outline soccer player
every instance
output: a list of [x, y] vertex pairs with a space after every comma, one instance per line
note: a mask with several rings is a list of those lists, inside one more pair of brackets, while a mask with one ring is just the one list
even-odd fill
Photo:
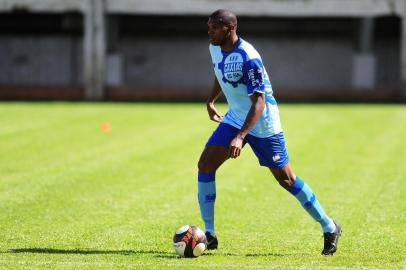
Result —
[[[206, 235], [208, 242], [208, 249], [215, 249], [219, 246], [214, 227], [214, 205], [216, 198], [215, 174], [217, 169], [229, 158], [237, 158], [246, 142], [250, 145], [258, 159], [261, 166], [268, 167], [280, 185], [294, 196], [313, 219], [320, 224], [323, 231], [324, 241], [323, 255], [333, 254], [337, 249], [338, 239], [341, 234], [341, 227], [327, 215], [312, 190], [306, 182], [294, 173], [290, 165], [283, 132], [281, 126], [277, 104], [273, 95], [271, 83], [260, 56], [253, 46], [237, 35], [237, 17], [232, 11], [220, 9], [211, 14], [207, 23], [210, 43], [209, 47], [215, 75], [214, 84], [207, 101], [207, 109], [210, 119], [220, 124], [209, 139], [200, 157], [198, 164], [198, 199], [201, 215], [205, 225]], [[225, 96], [230, 110], [223, 116], [217, 111], [214, 103], [222, 92]]]

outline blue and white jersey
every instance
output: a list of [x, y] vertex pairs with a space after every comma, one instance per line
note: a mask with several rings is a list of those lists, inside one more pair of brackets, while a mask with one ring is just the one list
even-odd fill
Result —
[[222, 121], [235, 127], [240, 129], [244, 123], [252, 104], [250, 97], [254, 92], [265, 93], [265, 107], [261, 116], [249, 133], [254, 136], [262, 138], [268, 137], [282, 132], [277, 104], [273, 96], [272, 86], [268, 75], [263, 65], [262, 60], [259, 54], [251, 44], [240, 38], [232, 51], [226, 52], [222, 51], [220, 46], [215, 46], [210, 44], [209, 48], [211, 56], [215, 74], [229, 105], [229, 109]]

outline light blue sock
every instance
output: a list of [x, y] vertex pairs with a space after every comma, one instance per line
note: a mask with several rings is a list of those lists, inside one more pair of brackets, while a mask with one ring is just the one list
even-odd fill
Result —
[[198, 198], [200, 209], [201, 216], [205, 224], [205, 230], [209, 232], [215, 237], [214, 222], [214, 206], [216, 198], [216, 190], [215, 177], [215, 173], [206, 173], [198, 172]]
[[328, 217], [310, 187], [302, 180], [297, 176], [293, 186], [289, 190], [299, 201], [307, 212], [318, 222], [319, 222], [324, 232], [334, 232], [335, 228], [335, 225], [332, 219]]

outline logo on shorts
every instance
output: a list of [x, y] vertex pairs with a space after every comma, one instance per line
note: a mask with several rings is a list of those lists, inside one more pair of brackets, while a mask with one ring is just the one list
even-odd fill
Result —
[[274, 162], [278, 162], [276, 161], [280, 160], [280, 156], [281, 155], [277, 154], [272, 157], [272, 158]]

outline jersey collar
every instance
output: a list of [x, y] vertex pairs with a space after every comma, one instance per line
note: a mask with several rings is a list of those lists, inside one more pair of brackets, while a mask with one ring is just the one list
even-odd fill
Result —
[[224, 51], [221, 49], [222, 54], [225, 55], [230, 54], [232, 52], [241, 44], [242, 40], [239, 36], [238, 39], [233, 48], [229, 51]]

